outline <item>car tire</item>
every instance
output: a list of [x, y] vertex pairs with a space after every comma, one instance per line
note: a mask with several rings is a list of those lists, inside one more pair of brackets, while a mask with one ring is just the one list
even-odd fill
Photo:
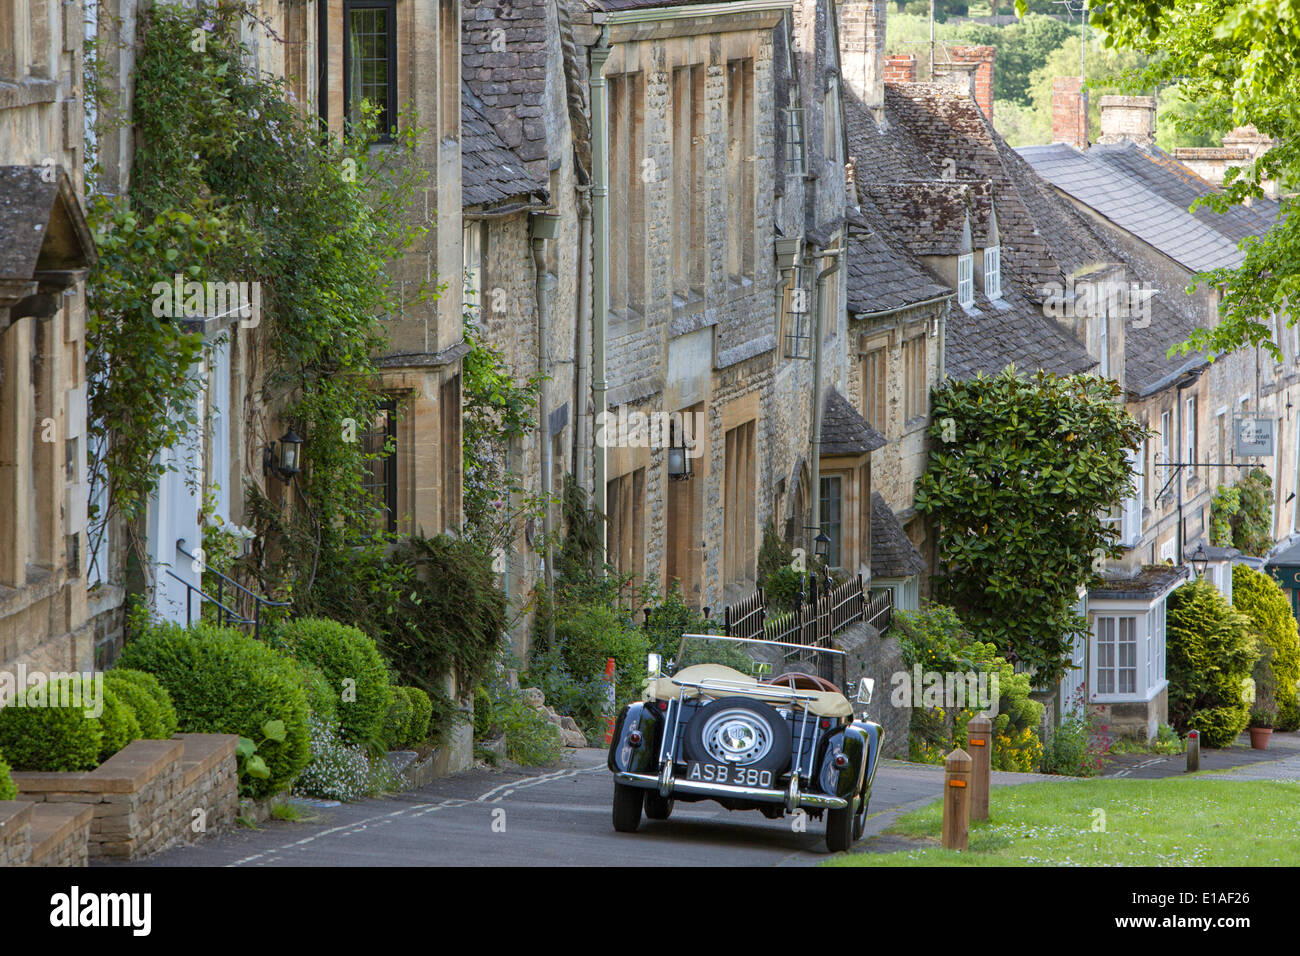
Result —
[[860, 804], [857, 812], [854, 816], [853, 822], [852, 841], [856, 842], [861, 839], [865, 831], [865, 823], [868, 815], [869, 799], [869, 792], [860, 795]]
[[669, 819], [674, 806], [674, 799], [670, 797], [664, 798], [656, 791], [644, 791], [644, 810], [646, 819], [660, 821]]
[[833, 853], [840, 852], [848, 849], [854, 841], [852, 835], [854, 827], [852, 808], [828, 810], [826, 814], [826, 832], [825, 837], [828, 850]]
[[[792, 751], [792, 738], [789, 726], [772, 707], [762, 702], [740, 697], [728, 697], [712, 701], [701, 708], [690, 720], [685, 733], [685, 751], [688, 758], [707, 763], [725, 763], [756, 770], [771, 770], [776, 778], [789, 771]], [[721, 746], [716, 740], [720, 731], [732, 720], [749, 729], [754, 738], [753, 755], [736, 754], [737, 760], [711, 751], [705, 736], [715, 738], [715, 747]]]
[[615, 782], [614, 786], [613, 809], [612, 816], [614, 829], [618, 832], [635, 833], [640, 825], [645, 792], [642, 789]]

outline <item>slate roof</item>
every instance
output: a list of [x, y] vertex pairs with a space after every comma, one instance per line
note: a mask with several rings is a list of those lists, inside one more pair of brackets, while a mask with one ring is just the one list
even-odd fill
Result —
[[509, 200], [546, 199], [546, 194], [528, 174], [524, 163], [514, 151], [507, 147], [492, 125], [483, 114], [481, 100], [463, 83], [462, 88], [462, 201], [463, 207], [490, 206]]
[[1138, 574], [1129, 578], [1104, 578], [1102, 584], [1089, 590], [1089, 599], [1131, 600], [1157, 597], [1179, 581], [1186, 578], [1187, 572], [1186, 568], [1169, 565], [1153, 565], [1142, 567]]
[[886, 222], [894, 238], [903, 242], [913, 255], [952, 256], [971, 251], [972, 243], [968, 238], [968, 225], [972, 217], [970, 191], [964, 183], [932, 180], [865, 184], [858, 190], [872, 201]]
[[1066, 143], [1048, 146], [1022, 147], [1019, 152], [1041, 176], [1104, 217], [1194, 272], [1239, 265], [1244, 258], [1235, 241], [1187, 211], [1187, 204], [1177, 204], [1154, 190], [1130, 169], [1132, 157], [1116, 156], [1114, 162], [1106, 160], [1107, 148], [1099, 145], [1083, 153]]
[[861, 203], [861, 212], [850, 220], [867, 228], [867, 233], [856, 232], [850, 235], [846, 259], [847, 305], [850, 314], [868, 314], [892, 311], [944, 295], [955, 295], [953, 291], [939, 281], [912, 256], [902, 244], [890, 241], [890, 232], [884, 219], [869, 197], [863, 196]]
[[872, 578], [905, 578], [925, 571], [925, 561], [907, 536], [902, 526], [879, 492], [873, 492], [871, 496], [870, 559]]
[[[480, 112], [505, 144], [523, 162], [537, 192], [549, 189], [547, 134], [544, 118], [546, 98], [547, 38], [550, 33], [550, 0], [516, 0], [498, 5], [490, 0], [464, 0], [462, 7], [462, 79], [481, 103]], [[494, 30], [504, 30], [504, 51], [492, 50]]]
[[821, 455], [856, 455], [863, 454], [884, 446], [887, 442], [883, 435], [874, 428], [855, 410], [850, 402], [834, 387], [827, 390], [823, 408]]

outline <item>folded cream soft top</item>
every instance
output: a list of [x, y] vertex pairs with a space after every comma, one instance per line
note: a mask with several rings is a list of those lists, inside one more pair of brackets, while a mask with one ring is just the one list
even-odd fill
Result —
[[[691, 698], [701, 695], [714, 699], [736, 696], [762, 701], [775, 705], [791, 703], [788, 688], [763, 686], [757, 679], [727, 666], [707, 663], [687, 666], [672, 677], [663, 677], [650, 681], [646, 689], [645, 700], [669, 699], [680, 696]], [[805, 706], [813, 715], [835, 718], [848, 717], [853, 715], [852, 705], [843, 694], [826, 691], [798, 690], [799, 694], [813, 699], [793, 701], [796, 706]], [[683, 683], [702, 683], [706, 681], [728, 682], [716, 687], [707, 687], [703, 691], [695, 687], [683, 687]]]

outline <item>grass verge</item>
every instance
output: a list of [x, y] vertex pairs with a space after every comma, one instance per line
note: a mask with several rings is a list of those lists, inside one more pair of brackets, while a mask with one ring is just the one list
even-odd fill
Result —
[[939, 801], [902, 817], [885, 833], [918, 839], [918, 849], [897, 852], [841, 854], [826, 863], [832, 866], [969, 866], [1077, 865], [1140, 866], [1293, 865], [1300, 856], [1300, 783], [1169, 778], [1156, 780], [1108, 779], [1019, 785], [994, 790], [990, 821], [972, 823], [968, 852], [947, 851], [938, 846], [942, 813]]

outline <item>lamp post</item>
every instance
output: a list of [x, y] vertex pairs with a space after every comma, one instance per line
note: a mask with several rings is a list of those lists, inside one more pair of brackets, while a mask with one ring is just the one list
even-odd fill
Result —
[[1194, 570], [1198, 578], [1203, 578], [1209, 562], [1209, 557], [1204, 547], [1204, 542], [1199, 542], [1197, 547], [1190, 560]]

